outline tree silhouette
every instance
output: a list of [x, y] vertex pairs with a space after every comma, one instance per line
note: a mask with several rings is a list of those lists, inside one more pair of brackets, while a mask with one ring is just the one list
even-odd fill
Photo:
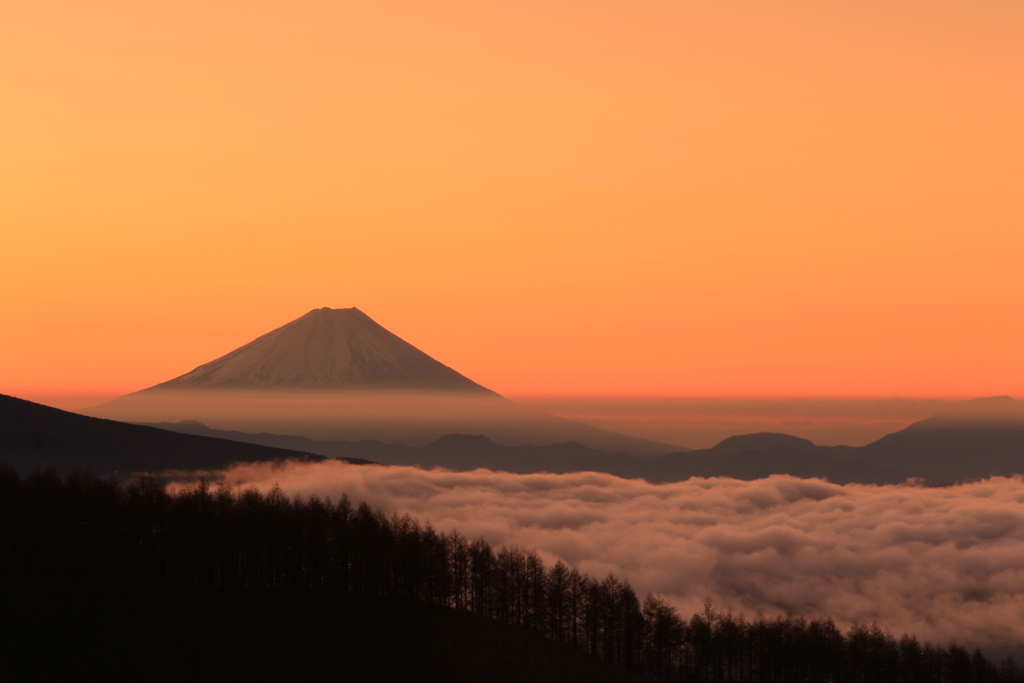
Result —
[[954, 642], [942, 648], [905, 634], [898, 640], [877, 625], [856, 625], [844, 634], [831, 619], [755, 616], [752, 620], [719, 610], [709, 597], [699, 612], [685, 619], [659, 595], [638, 596], [628, 582], [610, 573], [600, 581], [559, 560], [547, 568], [537, 552], [510, 546], [493, 549], [483, 537], [470, 541], [457, 531], [441, 533], [405, 514], [388, 517], [363, 502], [356, 506], [344, 495], [336, 503], [315, 496], [289, 498], [277, 485], [265, 495], [253, 487], [238, 491], [199, 481], [172, 494], [155, 478], [141, 476], [125, 484], [78, 473], [62, 479], [50, 470], [21, 479], [11, 468], [0, 466], [0, 582], [7, 596], [30, 596], [40, 602], [56, 590], [69, 599], [100, 605], [112, 595], [130, 601], [161, 594], [176, 602], [198, 595], [245, 599], [249, 605], [271, 604], [281, 596], [341, 607], [358, 603], [362, 611], [346, 611], [344, 619], [365, 619], [368, 604], [397, 624], [414, 604], [470, 614], [534, 633], [614, 665], [660, 679], [698, 683], [799, 682], [814, 683], [1022, 683], [1021, 666], [1011, 657], [994, 664], [979, 650], [970, 651]]

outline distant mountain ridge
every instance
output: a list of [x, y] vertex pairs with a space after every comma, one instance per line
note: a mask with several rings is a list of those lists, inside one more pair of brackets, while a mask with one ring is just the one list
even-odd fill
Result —
[[236, 462], [337, 458], [356, 463], [376, 462], [386, 464], [444, 468], [463, 471], [481, 468], [518, 473], [595, 471], [656, 482], [680, 481], [692, 477], [728, 477], [750, 480], [777, 474], [825, 478], [836, 483], [893, 484], [914, 480], [932, 486], [997, 476], [1024, 474], [1024, 418], [992, 421], [959, 420], [941, 416], [925, 420], [863, 447], [824, 447], [787, 435], [765, 433], [732, 437], [709, 449], [646, 457], [604, 452], [573, 441], [540, 446], [503, 446], [481, 435], [450, 434], [420, 447], [372, 441], [318, 441], [302, 437], [217, 430], [194, 421], [143, 426], [86, 417], [7, 396], [0, 396], [0, 460], [22, 471], [53, 465], [61, 472], [87, 470], [96, 473], [160, 472], [166, 470], [217, 470]]
[[816, 444], [808, 440], [782, 433], [767, 432], [733, 436], [725, 439], [709, 449], [716, 454], [730, 454], [778, 449], [791, 450], [802, 452], [808, 452], [817, 448]]
[[517, 473], [597, 471], [627, 478], [640, 478], [655, 482], [679, 481], [692, 477], [728, 477], [750, 481], [781, 473], [803, 478], [824, 478], [836, 483], [897, 484], [912, 480], [933, 486], [992, 477], [1024, 474], [1024, 417], [984, 421], [937, 416], [917, 423], [863, 447], [818, 446], [809, 441], [785, 434], [763, 433], [729, 437], [712, 448], [639, 458], [624, 454], [604, 452], [573, 442], [539, 446], [502, 446], [481, 435], [452, 434], [420, 447], [384, 443], [379, 441], [321, 441], [281, 435], [218, 431], [196, 422], [154, 425], [160, 428], [306, 451], [330, 457], [362, 458], [388, 464], [444, 468], [462, 471], [483, 468]]

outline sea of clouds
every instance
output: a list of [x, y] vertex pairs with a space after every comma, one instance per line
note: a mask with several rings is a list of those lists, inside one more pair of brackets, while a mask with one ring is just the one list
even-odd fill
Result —
[[332, 460], [324, 463], [238, 465], [215, 476], [227, 485], [268, 490], [277, 483], [290, 495], [348, 496], [356, 503], [364, 501], [389, 513], [410, 514], [442, 531], [455, 529], [472, 538], [481, 535], [493, 545], [510, 544], [538, 550], [548, 563], [561, 559], [600, 579], [610, 571], [628, 580], [639, 593], [659, 592], [688, 616], [709, 596], [720, 609], [751, 615], [757, 613], [833, 617], [840, 626], [875, 623], [897, 636], [907, 632], [937, 643], [958, 642], [1000, 652], [1020, 652], [1024, 643], [1024, 478], [998, 478], [950, 487], [836, 485], [823, 480], [778, 476], [751, 482], [716, 477], [660, 485], [597, 473], [515, 475], [490, 471], [454, 472], [403, 467], [362, 466]]

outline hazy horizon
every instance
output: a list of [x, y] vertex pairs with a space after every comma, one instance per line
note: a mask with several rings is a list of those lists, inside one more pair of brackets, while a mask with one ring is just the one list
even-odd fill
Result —
[[[769, 431], [790, 434], [823, 445], [862, 446], [912, 424], [980, 397], [849, 397], [839, 396], [791, 397], [597, 396], [548, 396], [528, 395], [507, 397], [523, 406], [626, 435], [688, 448], [708, 448], [731, 436]], [[21, 395], [17, 397], [74, 412], [86, 412], [125, 394], [111, 393], [42, 393]], [[161, 418], [156, 422], [199, 418], [188, 412]], [[155, 421], [150, 416], [137, 421]]]

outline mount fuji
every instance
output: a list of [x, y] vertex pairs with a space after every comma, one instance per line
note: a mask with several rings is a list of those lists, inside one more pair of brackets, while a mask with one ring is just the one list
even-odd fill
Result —
[[679, 447], [627, 436], [531, 409], [511, 401], [469, 379], [396, 336], [356, 308], [319, 308], [183, 375], [83, 412], [98, 417], [141, 423], [197, 421], [213, 429], [298, 436], [324, 440], [374, 440], [420, 446], [452, 433], [485, 435], [503, 446], [548, 445], [573, 441], [595, 449], [639, 455], [655, 455], [681, 451]]

